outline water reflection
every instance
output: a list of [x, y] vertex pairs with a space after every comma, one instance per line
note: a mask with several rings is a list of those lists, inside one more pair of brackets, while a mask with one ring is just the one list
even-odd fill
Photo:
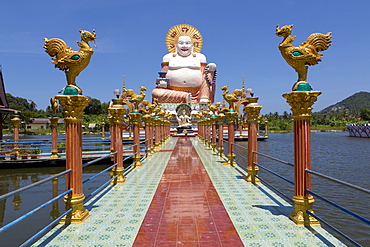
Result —
[[[369, 164], [370, 138], [350, 138], [347, 133], [312, 133], [311, 138], [312, 160], [312, 170], [358, 185], [369, 189], [370, 184], [369, 180], [370, 174]], [[0, 201], [0, 226], [4, 225], [24, 214], [65, 190], [64, 176], [55, 181], [48, 182], [36, 188], [12, 197], [7, 200]], [[370, 211], [370, 195], [349, 188], [317, 177], [313, 175], [313, 191], [361, 215]], [[0, 235], [0, 243], [6, 246], [17, 246], [42, 227], [46, 225], [60, 214], [60, 211], [64, 211], [64, 200], [59, 200], [43, 210], [37, 216], [33, 217], [11, 230]], [[330, 223], [365, 246], [370, 238], [370, 227], [317, 199], [314, 205], [314, 211]], [[17, 188], [22, 187], [63, 171], [64, 167], [50, 167], [46, 168], [0, 169], [0, 194], [5, 194]], [[294, 159], [293, 134], [270, 134], [268, 141], [258, 142], [259, 152], [293, 163]], [[293, 167], [288, 166], [263, 157], [259, 157], [259, 163], [293, 181]], [[290, 198], [293, 194], [293, 186], [286, 182], [260, 169], [259, 176], [271, 183]], [[87, 196], [109, 178], [109, 172], [106, 175], [84, 185], [84, 192]], [[84, 169], [84, 179], [104, 169], [108, 164], [99, 166], [89, 166]], [[192, 165], [193, 161], [188, 149], [182, 149], [179, 154], [188, 156], [188, 163]], [[246, 154], [246, 150], [236, 146], [236, 152]], [[247, 147], [247, 142], [240, 142], [237, 144]], [[17, 233], [22, 232], [22, 237]]]
[[[311, 144], [312, 170], [365, 188], [370, 186], [369, 180], [370, 174], [369, 164], [370, 138], [358, 138], [348, 137], [347, 133], [318, 132], [311, 134]], [[364, 213], [370, 211], [370, 195], [345, 186], [313, 175], [313, 191], [342, 206], [362, 216], [367, 217]], [[370, 236], [370, 227], [354, 218], [316, 198], [313, 208], [316, 214], [324, 219], [365, 246]], [[294, 162], [294, 149], [293, 142], [294, 136], [291, 132], [284, 134], [270, 134], [269, 139], [263, 142], [258, 142], [258, 146], [259, 152], [293, 164]], [[289, 180], [293, 181], [293, 167], [259, 156], [259, 163]], [[266, 180], [291, 199], [293, 194], [293, 186], [281, 179], [261, 169], [259, 169], [259, 176]], [[236, 146], [235, 150], [246, 155], [248, 151]], [[237, 144], [247, 147], [247, 142], [241, 142]], [[239, 159], [241, 163], [245, 161]]]
[[[65, 177], [63, 176], [8, 198], [4, 200], [0, 201], [0, 225], [3, 226], [7, 224], [37, 207], [56, 196], [65, 191]], [[65, 204], [62, 199], [56, 201], [20, 223], [0, 235], [0, 246], [18, 246], [40, 230], [60, 215], [60, 211], [64, 211]], [[45, 167], [41, 168], [4, 169], [0, 169], [0, 196], [14, 190], [28, 185], [41, 180], [47, 178], [64, 170], [64, 167]], [[87, 196], [109, 179], [109, 172], [108, 172], [84, 185], [84, 192]], [[104, 165], [92, 165], [84, 168], [83, 180], [104, 169], [111, 164]], [[21, 236], [18, 232], [22, 232]]]

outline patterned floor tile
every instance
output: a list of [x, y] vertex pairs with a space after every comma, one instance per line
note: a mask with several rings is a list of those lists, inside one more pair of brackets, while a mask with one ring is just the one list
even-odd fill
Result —
[[199, 145], [200, 141], [196, 138], [192, 138], [193, 144], [197, 151], [219, 195], [245, 246], [327, 246], [327, 242], [335, 246], [346, 246], [329, 234], [321, 227], [312, 227], [321, 235], [320, 238], [304, 227], [297, 226], [289, 220], [288, 215], [293, 209], [291, 205], [278, 196], [264, 185], [255, 186], [240, 178], [240, 174], [234, 167], [222, 165], [221, 159], [215, 155], [210, 155], [211, 151], [207, 149], [204, 145]]
[[[134, 240], [151, 201], [170, 156], [171, 152], [164, 152], [159, 155], [154, 155], [145, 160], [142, 167], [136, 168], [126, 177], [126, 183], [108, 187], [95, 196], [98, 200], [92, 199], [84, 205], [89, 210], [90, 216], [83, 224], [65, 226], [61, 225], [57, 226], [47, 234], [37, 241], [33, 246], [125, 246], [131, 246]], [[177, 139], [172, 139], [163, 145], [163, 149], [168, 150], [172, 150], [176, 143]], [[98, 197], [103, 194], [106, 194], [101, 198]]]
[[[242, 241], [245, 246], [254, 246], [258, 247], [269, 246], [283, 247], [288, 246], [345, 246], [321, 227], [313, 227], [314, 233], [303, 227], [299, 227], [290, 221], [288, 215], [292, 210], [292, 206], [263, 185], [257, 187], [246, 182], [235, 168], [222, 165], [222, 160], [208, 149], [195, 138], [191, 138], [192, 142], [204, 165], [208, 174]], [[74, 247], [81, 246], [132, 246], [155, 192], [171, 153], [172, 152], [160, 152], [160, 155], [154, 155], [143, 162], [144, 166], [137, 168], [127, 176], [126, 184], [118, 185], [102, 191], [96, 196], [106, 193], [103, 197], [97, 200], [93, 199], [85, 205], [90, 210], [90, 217], [83, 224], [66, 226], [58, 225], [32, 246], [69, 246]], [[167, 142], [161, 149], [165, 150], [172, 150], [177, 142], [175, 138]], [[159, 227], [157, 221], [152, 224], [145, 226], [147, 230], [155, 230]], [[166, 238], [163, 244], [167, 246], [177, 245]], [[229, 243], [222, 243], [226, 246], [233, 244]], [[212, 208], [216, 213], [218, 208]], [[173, 198], [174, 201], [181, 198]], [[185, 219], [175, 219], [180, 221]]]

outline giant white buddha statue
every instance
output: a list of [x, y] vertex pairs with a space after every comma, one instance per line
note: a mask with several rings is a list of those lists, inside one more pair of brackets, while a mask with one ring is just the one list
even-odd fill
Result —
[[209, 101], [214, 102], [215, 87], [216, 65], [213, 63], [207, 64], [206, 57], [200, 52], [202, 45], [202, 37], [198, 30], [192, 26], [187, 24], [182, 24], [173, 27], [167, 32], [166, 42], [169, 53], [164, 56], [162, 62], [161, 78], [157, 79], [157, 87], [152, 92], [152, 99], [157, 98], [159, 103], [205, 103]]

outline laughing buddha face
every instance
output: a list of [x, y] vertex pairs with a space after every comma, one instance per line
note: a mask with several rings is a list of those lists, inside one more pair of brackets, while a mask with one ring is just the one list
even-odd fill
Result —
[[193, 53], [193, 47], [194, 47], [192, 43], [191, 38], [188, 36], [180, 36], [178, 39], [178, 44], [177, 42], [176, 47], [177, 53], [181, 56], [186, 57]]

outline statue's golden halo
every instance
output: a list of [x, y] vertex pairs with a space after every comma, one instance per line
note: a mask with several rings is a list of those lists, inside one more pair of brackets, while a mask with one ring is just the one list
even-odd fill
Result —
[[176, 48], [175, 46], [178, 42], [178, 38], [181, 36], [189, 36], [191, 39], [194, 46], [194, 52], [198, 54], [201, 50], [203, 42], [202, 37], [202, 36], [198, 30], [194, 27], [190, 25], [186, 24], [180, 24], [170, 28], [166, 36], [166, 45], [170, 53], [174, 53], [176, 52]]

